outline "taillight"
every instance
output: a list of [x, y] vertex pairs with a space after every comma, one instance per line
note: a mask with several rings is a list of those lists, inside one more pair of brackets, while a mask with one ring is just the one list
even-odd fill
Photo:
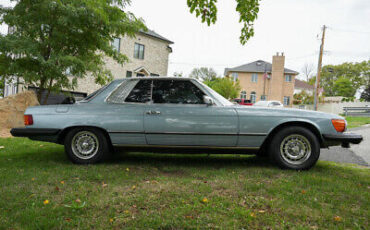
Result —
[[33, 125], [33, 119], [32, 115], [24, 115], [24, 122], [25, 126], [32, 125]]
[[337, 132], [344, 132], [346, 129], [346, 121], [342, 119], [332, 119], [332, 123]]

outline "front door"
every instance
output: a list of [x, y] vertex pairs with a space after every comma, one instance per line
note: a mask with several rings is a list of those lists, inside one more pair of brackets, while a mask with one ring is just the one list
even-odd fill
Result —
[[195, 85], [189, 80], [159, 80], [153, 80], [152, 103], [146, 106], [144, 113], [144, 126], [147, 143], [151, 145], [178, 146], [216, 146], [231, 147], [236, 146], [237, 140], [238, 123], [236, 111], [232, 108], [213, 105], [208, 107], [203, 101], [204, 92]]

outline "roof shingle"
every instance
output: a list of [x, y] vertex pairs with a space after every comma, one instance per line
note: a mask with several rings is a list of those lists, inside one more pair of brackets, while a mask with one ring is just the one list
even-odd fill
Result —
[[[268, 62], [261, 60], [257, 60], [257, 61], [246, 64], [232, 68], [225, 68], [225, 75], [227, 75], [227, 73], [231, 71], [234, 72], [248, 72], [259, 73], [263, 73], [268, 72], [266, 73], [271, 73], [272, 69], [272, 64]], [[284, 72], [290, 74], [297, 74], [299, 73], [295, 71], [287, 68], [284, 68]]]

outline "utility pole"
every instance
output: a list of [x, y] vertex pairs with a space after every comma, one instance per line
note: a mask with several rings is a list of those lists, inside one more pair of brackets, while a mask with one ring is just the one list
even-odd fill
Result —
[[320, 83], [320, 79], [322, 64], [322, 59], [324, 46], [325, 36], [326, 27], [324, 24], [323, 29], [321, 43], [320, 48], [318, 64], [318, 68], [317, 73], [315, 86], [314, 103], [314, 110], [317, 111], [318, 105], [319, 93]]

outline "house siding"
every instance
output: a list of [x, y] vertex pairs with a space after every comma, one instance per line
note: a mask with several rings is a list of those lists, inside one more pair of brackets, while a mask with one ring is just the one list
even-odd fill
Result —
[[[285, 56], [281, 55], [273, 56], [271, 73], [267, 73], [271, 76], [270, 79], [264, 79], [265, 73], [242, 72], [234, 71], [226, 69], [227, 75], [231, 75], [234, 73], [238, 73], [238, 77], [241, 88], [241, 91], [246, 91], [247, 95], [247, 99], [250, 99], [251, 92], [256, 92], [256, 102], [260, 100], [262, 95], [266, 95], [266, 100], [276, 100], [282, 102], [284, 101], [284, 97], [290, 97], [290, 103], [289, 107], [293, 106], [292, 105], [294, 90], [295, 78], [296, 74], [286, 73], [284, 68], [285, 64]], [[252, 75], [257, 73], [258, 77], [258, 82], [252, 82]], [[292, 76], [291, 82], [285, 82], [285, 76], [287, 74]]]

